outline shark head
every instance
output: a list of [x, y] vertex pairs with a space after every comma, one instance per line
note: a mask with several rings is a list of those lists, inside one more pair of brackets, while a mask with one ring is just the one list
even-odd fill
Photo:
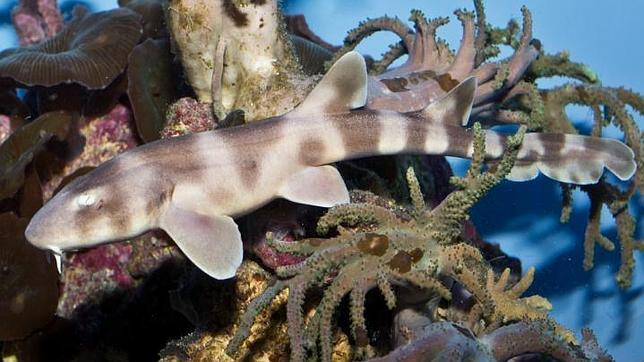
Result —
[[26, 239], [36, 247], [52, 250], [56, 253], [124, 239], [138, 235], [155, 226], [157, 212], [166, 192], [153, 191], [136, 182], [131, 176], [137, 168], [132, 165], [125, 168], [124, 164], [128, 163], [127, 157], [118, 157], [103, 164], [91, 172], [77, 178], [63, 188], [37, 212], [31, 220], [25, 232]]

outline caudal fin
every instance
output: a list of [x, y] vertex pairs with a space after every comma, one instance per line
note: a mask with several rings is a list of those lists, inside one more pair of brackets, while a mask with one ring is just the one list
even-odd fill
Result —
[[577, 135], [550, 133], [530, 133], [525, 136], [514, 166], [507, 178], [514, 181], [523, 181], [535, 178], [539, 171], [548, 177], [558, 181], [583, 185], [596, 183], [601, 177], [605, 167], [623, 181], [633, 176], [636, 169], [636, 164], [633, 151], [623, 143], [617, 140]]

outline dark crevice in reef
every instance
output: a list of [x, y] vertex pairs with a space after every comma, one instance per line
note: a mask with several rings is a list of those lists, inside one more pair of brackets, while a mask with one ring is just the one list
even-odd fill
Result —
[[[227, 289], [231, 289], [232, 283], [221, 283], [213, 280], [191, 266], [170, 261], [165, 263], [152, 273], [136, 288], [123, 290], [110, 294], [96, 303], [89, 303], [78, 306], [70, 320], [56, 319], [42, 332], [22, 343], [22, 349], [31, 349], [27, 355], [36, 360], [61, 361], [155, 361], [159, 359], [159, 351], [163, 349], [169, 341], [179, 338], [194, 330], [194, 326], [183, 313], [177, 310], [172, 304], [169, 291], [176, 291], [187, 300], [194, 300], [198, 303], [203, 300], [218, 300], [215, 294]], [[196, 291], [210, 290], [205, 297], [199, 301]], [[204, 288], [204, 283], [214, 284], [209, 288]], [[195, 308], [199, 310], [207, 306], [200, 305]]]

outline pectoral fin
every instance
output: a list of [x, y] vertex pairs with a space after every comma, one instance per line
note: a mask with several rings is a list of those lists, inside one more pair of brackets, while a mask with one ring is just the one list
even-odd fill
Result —
[[225, 279], [233, 277], [241, 263], [243, 255], [241, 236], [237, 225], [231, 217], [222, 215], [205, 215], [170, 204], [162, 216], [160, 222], [160, 227], [167, 232], [187, 257], [198, 267], [209, 275], [217, 279]]
[[345, 184], [340, 174], [334, 167], [326, 165], [318, 167], [309, 167], [293, 175], [284, 183], [280, 189], [279, 195], [291, 201], [304, 204], [323, 207], [330, 207], [349, 202], [349, 194]]

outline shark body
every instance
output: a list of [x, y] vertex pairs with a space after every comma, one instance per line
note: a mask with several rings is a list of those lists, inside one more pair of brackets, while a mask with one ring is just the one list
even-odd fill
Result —
[[[349, 193], [338, 171], [328, 164], [337, 161], [375, 155], [407, 153], [412, 154], [436, 154], [469, 157], [473, 151], [471, 132], [466, 128], [476, 88], [476, 78], [468, 78], [438, 101], [417, 112], [401, 113], [389, 110], [371, 110], [364, 108], [367, 98], [367, 75], [364, 60], [358, 53], [350, 52], [339, 60], [299, 106], [287, 114], [242, 126], [183, 136], [150, 143], [120, 155], [67, 185], [36, 213], [26, 231], [26, 237], [34, 245], [57, 253], [130, 238], [152, 229], [161, 228], [167, 232], [191, 261], [212, 277], [222, 279], [233, 277], [242, 260], [242, 242], [238, 228], [233, 218], [250, 212], [278, 197], [305, 204], [326, 207], [349, 202]], [[620, 141], [572, 135], [530, 133], [526, 135], [510, 179], [527, 180], [535, 177], [539, 171], [556, 180], [584, 184], [597, 182], [606, 167], [621, 179], [630, 178], [635, 171], [634, 153]], [[505, 136], [488, 130], [485, 138], [487, 157], [492, 160], [502, 155]]]

